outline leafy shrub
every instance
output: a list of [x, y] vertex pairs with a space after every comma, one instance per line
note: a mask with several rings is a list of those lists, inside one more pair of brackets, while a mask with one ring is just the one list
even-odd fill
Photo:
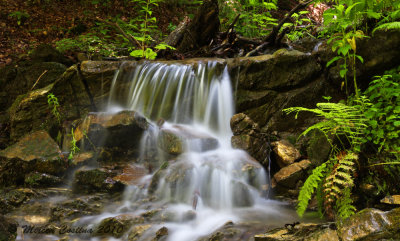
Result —
[[370, 84], [368, 89], [364, 93], [370, 100], [372, 105], [366, 110], [365, 115], [368, 119], [368, 127], [366, 130], [366, 139], [374, 144], [378, 147], [377, 153], [387, 153], [393, 155], [398, 158], [400, 158], [400, 87], [399, 76], [398, 73], [395, 79], [392, 75], [375, 76], [373, 81]]

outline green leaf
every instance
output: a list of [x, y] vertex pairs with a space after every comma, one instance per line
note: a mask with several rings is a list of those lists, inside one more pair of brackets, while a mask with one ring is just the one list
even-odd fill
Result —
[[337, 61], [342, 58], [341, 56], [337, 56], [333, 58], [329, 61], [328, 62], [326, 65], [326, 67], [328, 67], [333, 63]]

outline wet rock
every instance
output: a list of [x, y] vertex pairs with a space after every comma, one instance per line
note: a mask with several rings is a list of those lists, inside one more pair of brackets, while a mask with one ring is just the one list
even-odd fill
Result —
[[135, 223], [136, 217], [128, 214], [123, 214], [116, 216], [103, 219], [97, 227], [94, 236], [111, 236], [116, 238], [120, 238], [124, 233], [128, 231], [131, 226]]
[[244, 150], [248, 153], [259, 162], [267, 166], [268, 162], [269, 150], [270, 150], [268, 142], [265, 137], [266, 136], [261, 135], [259, 127], [257, 123], [250, 119], [245, 113], [240, 113], [236, 114], [231, 118], [230, 125], [234, 135], [231, 140], [232, 147]]
[[387, 196], [380, 201], [380, 202], [385, 204], [400, 205], [400, 195], [390, 195], [392, 196]]
[[164, 151], [172, 155], [177, 155], [182, 154], [184, 150], [189, 149], [193, 151], [197, 151], [202, 152], [218, 148], [219, 144], [217, 139], [210, 136], [206, 134], [193, 129], [183, 125], [172, 125], [171, 127], [165, 128], [161, 128], [158, 137], [157, 145]]
[[281, 169], [276, 173], [274, 175], [274, 180], [276, 181], [277, 185], [282, 186], [288, 188], [294, 188], [296, 187], [298, 182], [303, 179], [305, 178], [306, 170], [310, 167], [311, 163], [309, 160], [302, 160], [302, 161], [294, 163]]
[[292, 226], [290, 225], [284, 228], [280, 228], [272, 230], [264, 234], [255, 235], [254, 238], [255, 241], [288, 241], [286, 240], [295, 241], [300, 241], [304, 240], [315, 241], [338, 241], [340, 240], [336, 231], [334, 225], [322, 224], [318, 224], [308, 223], [306, 224], [300, 224]]
[[91, 164], [91, 163], [95, 162], [95, 154], [92, 152], [79, 152], [73, 156], [73, 158], [70, 163], [72, 166], [79, 167], [85, 165]]
[[158, 136], [158, 140], [157, 143], [158, 147], [167, 153], [174, 155], [178, 155], [182, 153], [184, 153], [183, 152], [185, 148], [184, 143], [182, 138], [175, 134], [175, 133], [168, 130], [161, 130]]
[[341, 224], [338, 230], [339, 237], [344, 241], [357, 240], [372, 240], [400, 238], [400, 208], [397, 208], [390, 211], [385, 212], [377, 209], [372, 209], [368, 208], [361, 211], [347, 219]]
[[104, 203], [100, 202], [106, 197], [102, 196], [83, 196], [78, 198], [64, 201], [58, 204], [50, 209], [50, 221], [60, 221], [71, 220], [78, 217], [85, 216], [90, 216], [100, 214], [103, 208]]
[[153, 240], [154, 241], [165, 240], [166, 238], [167, 235], [168, 237], [168, 228], [164, 227], [160, 228], [158, 231], [157, 229], [156, 236]]
[[25, 185], [29, 186], [30, 187], [51, 187], [59, 185], [62, 183], [62, 179], [59, 177], [45, 173], [33, 172], [25, 176]]
[[0, 240], [5, 241], [9, 241], [16, 240], [17, 234], [18, 223], [17, 222], [5, 217], [2, 215], [0, 215]]
[[18, 189], [14, 189], [10, 190], [6, 189], [1, 191], [0, 194], [0, 213], [3, 214], [10, 212], [14, 209], [19, 207], [23, 204], [29, 201], [35, 194], [31, 189], [25, 188], [22, 188]]
[[154, 173], [148, 189], [148, 191], [151, 195], [152, 194], [157, 190], [159, 183], [160, 180], [162, 176], [164, 176], [166, 172], [166, 168], [169, 166], [169, 162], [164, 162], [156, 172]]
[[90, 169], [86, 167], [83, 167], [76, 171], [74, 178], [73, 185], [73, 191], [77, 193], [105, 192], [109, 193], [122, 192], [124, 189], [125, 185], [120, 182], [113, 179], [115, 174], [104, 169]]
[[134, 151], [137, 155], [139, 151], [138, 149], [143, 132], [149, 128], [149, 124], [145, 118], [136, 112], [132, 111], [122, 111], [115, 114], [101, 113], [90, 113], [78, 127], [74, 131], [75, 140], [79, 141], [84, 140], [85, 148], [83, 149], [93, 149], [93, 146], [100, 147], [111, 148], [109, 152], [114, 152], [112, 148], [118, 149], [118, 152], [123, 152], [129, 150]]
[[1, 185], [20, 185], [24, 183], [25, 175], [35, 171], [53, 175], [58, 175], [63, 173], [66, 169], [66, 162], [62, 158], [60, 149], [53, 139], [44, 131], [37, 131], [24, 137], [17, 143], [0, 152], [0, 175]]
[[144, 233], [145, 232], [152, 226], [149, 224], [145, 225], [138, 225], [133, 227], [128, 236], [128, 241], [135, 241], [139, 240]]
[[260, 131], [258, 124], [251, 120], [252, 119], [245, 114], [243, 113], [238, 113], [233, 116], [230, 121], [230, 125], [233, 133], [233, 135], [239, 135], [243, 134], [254, 135], [258, 134]]
[[121, 174], [116, 176], [113, 178], [115, 181], [119, 181], [126, 185], [132, 185], [139, 184], [139, 182], [141, 179], [143, 177], [148, 174], [148, 170], [143, 167], [135, 165], [127, 164], [123, 169], [122, 173]]
[[276, 157], [277, 162], [280, 167], [282, 168], [287, 166], [293, 163], [298, 159], [301, 157], [300, 152], [289, 142], [285, 140], [279, 140], [281, 141], [272, 142], [271, 144], [273, 147], [273, 151]]

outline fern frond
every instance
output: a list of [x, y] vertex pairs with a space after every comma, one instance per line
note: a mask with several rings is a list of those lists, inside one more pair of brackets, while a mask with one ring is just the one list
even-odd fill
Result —
[[[333, 204], [336, 203], [336, 209], [339, 216], [342, 217], [342, 215], [351, 215], [353, 208], [354, 208], [348, 200], [345, 202], [341, 200], [346, 197], [344, 195], [351, 195], [344, 192], [351, 189], [354, 185], [352, 173], [354, 172], [354, 161], [357, 160], [358, 156], [351, 152], [345, 153], [343, 152], [336, 155], [335, 160], [336, 164], [330, 173], [325, 180], [324, 188], [323, 192], [325, 193], [325, 206], [328, 212], [328, 213], [332, 213]], [[341, 210], [338, 210], [340, 206]]]
[[321, 183], [327, 171], [327, 167], [326, 163], [324, 163], [314, 169], [312, 173], [306, 180], [303, 186], [301, 187], [300, 192], [298, 198], [299, 203], [298, 204], [296, 210], [299, 216], [302, 217], [314, 192], [318, 187]]
[[400, 29], [400, 22], [396, 21], [394, 22], [386, 23], [379, 26], [375, 28], [372, 32], [373, 35], [375, 31], [380, 30], [384, 30], [386, 31], [392, 29]]
[[345, 219], [349, 217], [355, 213], [356, 209], [352, 204], [351, 193], [351, 192], [350, 188], [346, 188], [343, 192], [343, 196], [339, 199], [337, 200], [336, 204], [337, 216], [341, 217], [339, 218]]
[[282, 110], [287, 114], [294, 112], [296, 113], [296, 119], [299, 111], [306, 111], [314, 113], [318, 116], [325, 118], [325, 120], [317, 123], [313, 125], [304, 131], [300, 136], [305, 136], [311, 131], [317, 129], [321, 131], [327, 138], [330, 144], [332, 145], [331, 135], [344, 136], [351, 143], [353, 147], [358, 147], [363, 141], [362, 136], [367, 126], [366, 124], [367, 120], [364, 115], [362, 111], [362, 105], [358, 105], [350, 106], [340, 103], [317, 103], [317, 108], [313, 109], [306, 108], [302, 107], [292, 107]]

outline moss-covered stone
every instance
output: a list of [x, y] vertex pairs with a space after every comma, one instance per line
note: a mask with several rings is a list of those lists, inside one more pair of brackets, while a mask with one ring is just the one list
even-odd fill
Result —
[[129, 230], [132, 225], [137, 223], [137, 217], [127, 214], [123, 214], [116, 216], [103, 219], [97, 227], [94, 236], [111, 236], [116, 238], [120, 238], [123, 234]]
[[91, 169], [84, 167], [76, 171], [74, 178], [73, 185], [73, 191], [77, 193], [82, 193], [105, 192], [110, 193], [121, 192], [124, 190], [125, 185], [120, 182], [113, 179], [113, 177], [116, 175], [104, 169]]
[[0, 173], [1, 185], [22, 185], [25, 180], [25, 175], [34, 172], [44, 173], [54, 175], [61, 175], [66, 169], [66, 162], [62, 157], [60, 149], [53, 139], [44, 131], [37, 131], [24, 137], [17, 143], [0, 152]]

